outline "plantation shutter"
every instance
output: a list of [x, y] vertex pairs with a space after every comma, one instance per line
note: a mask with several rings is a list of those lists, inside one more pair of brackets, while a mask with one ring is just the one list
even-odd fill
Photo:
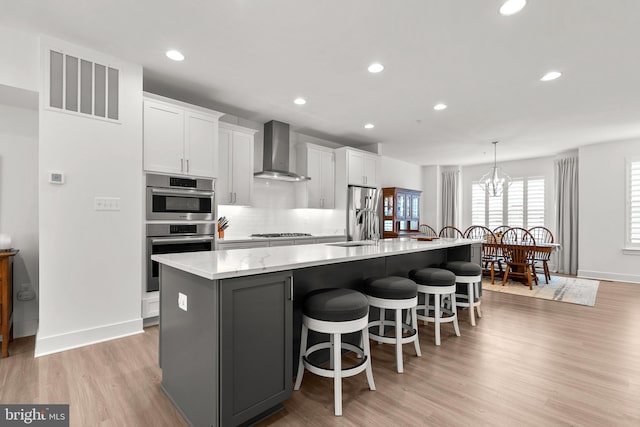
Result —
[[508, 189], [507, 202], [507, 224], [512, 227], [524, 227], [524, 179], [514, 179]]
[[640, 161], [630, 162], [629, 177], [629, 222], [628, 227], [629, 233], [628, 238], [630, 243], [635, 246], [640, 246]]
[[479, 182], [473, 182], [472, 185], [472, 225], [486, 225], [486, 194], [484, 190], [479, 186]]
[[527, 228], [539, 226], [545, 226], [544, 209], [545, 211], [544, 192], [544, 178], [529, 178], [527, 182]]

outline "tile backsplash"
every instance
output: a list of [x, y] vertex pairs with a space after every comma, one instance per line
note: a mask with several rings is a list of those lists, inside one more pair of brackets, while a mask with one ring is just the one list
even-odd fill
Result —
[[295, 183], [261, 179], [254, 179], [253, 202], [251, 207], [226, 205], [219, 206], [218, 216], [226, 216], [229, 220], [229, 227], [225, 232], [225, 238], [229, 239], [246, 237], [256, 233], [309, 233], [313, 235], [345, 235], [346, 215], [343, 210], [327, 209], [304, 209], [296, 208], [295, 191]]

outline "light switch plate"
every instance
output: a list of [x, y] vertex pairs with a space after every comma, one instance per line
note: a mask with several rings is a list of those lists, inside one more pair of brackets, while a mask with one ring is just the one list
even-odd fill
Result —
[[110, 197], [94, 197], [94, 210], [99, 211], [120, 211], [120, 198]]
[[187, 311], [187, 296], [184, 294], [180, 292], [179, 291], [178, 298], [178, 307], [184, 311]]

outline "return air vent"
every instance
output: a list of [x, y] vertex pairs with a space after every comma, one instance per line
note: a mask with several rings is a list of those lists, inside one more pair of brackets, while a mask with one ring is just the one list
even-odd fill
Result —
[[56, 51], [50, 49], [49, 68], [49, 107], [93, 116], [110, 120], [119, 120], [119, 70], [115, 68], [93, 62]]

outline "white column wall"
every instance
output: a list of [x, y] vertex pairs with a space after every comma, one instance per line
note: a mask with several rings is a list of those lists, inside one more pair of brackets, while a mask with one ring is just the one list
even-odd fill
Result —
[[[120, 123], [114, 123], [45, 108], [42, 95], [40, 108], [39, 181], [40, 275], [40, 323], [36, 341], [36, 356], [64, 350], [135, 333], [142, 332], [141, 305], [143, 234], [142, 226], [143, 186], [142, 163], [142, 67], [54, 39], [42, 39], [43, 56], [46, 45], [98, 62], [114, 66], [120, 70]], [[121, 211], [94, 211], [95, 196], [120, 197]], [[48, 184], [48, 171], [65, 172], [67, 182], [63, 185]]]

